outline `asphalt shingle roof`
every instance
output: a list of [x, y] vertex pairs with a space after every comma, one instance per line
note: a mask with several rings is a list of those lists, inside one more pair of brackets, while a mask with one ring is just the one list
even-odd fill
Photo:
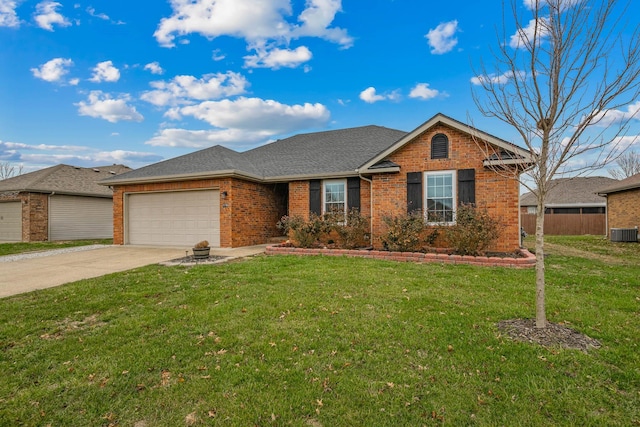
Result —
[[609, 185], [601, 188], [596, 191], [600, 194], [607, 194], [615, 192], [640, 188], [640, 174], [637, 174], [622, 180], [618, 181], [614, 184]]
[[111, 197], [113, 192], [107, 187], [97, 184], [97, 182], [116, 175], [131, 171], [129, 167], [122, 165], [105, 166], [93, 168], [84, 168], [61, 164], [55, 166], [5, 179], [0, 181], [0, 193], [11, 192], [34, 192], [49, 193], [54, 192], [61, 194], [98, 196]]
[[[606, 177], [576, 177], [572, 178], [562, 178], [551, 181], [551, 186], [546, 199], [546, 205], [596, 204], [603, 204], [606, 202], [605, 198], [597, 194], [598, 189], [618, 182], [617, 180]], [[534, 193], [529, 192], [522, 195], [520, 203], [521, 206], [535, 206], [537, 203]]]
[[253, 176], [259, 179], [270, 179], [301, 176], [315, 176], [354, 173], [357, 168], [400, 139], [407, 132], [371, 125], [360, 127], [304, 134], [297, 135], [270, 143], [242, 153], [218, 145], [131, 171], [124, 175], [107, 179], [102, 183], [107, 184], [112, 181], [155, 179], [165, 177], [213, 174], [223, 172], [233, 172]]

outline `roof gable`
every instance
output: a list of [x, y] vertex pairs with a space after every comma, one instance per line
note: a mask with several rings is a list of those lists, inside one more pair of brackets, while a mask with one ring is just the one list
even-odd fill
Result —
[[532, 155], [529, 151], [465, 124], [442, 114], [440, 112], [412, 131], [406, 134], [391, 146], [376, 155], [360, 166], [358, 170], [361, 173], [373, 172], [377, 170], [374, 166], [386, 160], [392, 154], [411, 142], [418, 136], [434, 126], [441, 123], [462, 132], [472, 135], [477, 138], [486, 142], [499, 149], [498, 152], [504, 152], [509, 154], [506, 156], [498, 156], [495, 154], [485, 160], [485, 165], [489, 166], [501, 164], [529, 164], [532, 160]]
[[30, 192], [51, 193], [105, 197], [111, 197], [112, 193], [110, 189], [97, 183], [103, 179], [132, 170], [128, 167], [123, 165], [104, 166], [92, 168], [84, 168], [61, 164], [0, 181], [0, 192]]

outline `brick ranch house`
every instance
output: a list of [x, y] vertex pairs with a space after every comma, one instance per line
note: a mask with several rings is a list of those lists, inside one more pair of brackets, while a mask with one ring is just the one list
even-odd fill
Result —
[[[409, 133], [377, 126], [369, 126], [297, 135], [241, 153], [217, 146], [154, 164], [102, 181], [114, 189], [114, 243], [189, 246], [206, 238], [212, 246], [235, 247], [265, 243], [281, 233], [275, 227], [282, 215], [299, 215], [308, 218], [311, 211], [320, 214], [335, 208], [344, 209], [357, 208], [371, 219], [372, 245], [378, 249], [381, 245], [378, 237], [384, 232], [383, 216], [403, 214], [417, 209], [429, 214], [433, 208], [452, 221], [457, 203], [472, 203], [484, 207], [504, 225], [493, 251], [510, 252], [519, 248], [519, 184], [516, 179], [504, 177], [492, 170], [491, 164], [509, 164], [521, 170], [531, 157], [528, 151], [441, 114], [437, 114]], [[484, 145], [491, 146], [496, 154], [486, 156]]]
[[640, 173], [617, 182], [614, 184], [598, 190], [598, 194], [606, 197], [607, 209], [607, 233], [610, 238], [610, 229], [632, 229], [640, 227]]
[[6, 179], [0, 181], [0, 241], [21, 241], [25, 242], [106, 238], [111, 238], [113, 234], [113, 212], [112, 193], [110, 189], [97, 183], [105, 178], [130, 171], [130, 167], [119, 165], [85, 168], [62, 164]]

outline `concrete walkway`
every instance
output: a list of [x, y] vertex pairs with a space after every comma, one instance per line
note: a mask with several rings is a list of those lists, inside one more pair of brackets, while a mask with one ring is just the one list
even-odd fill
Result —
[[[83, 279], [91, 278], [183, 257], [186, 251], [191, 252], [189, 248], [129, 246], [104, 246], [99, 248], [61, 253], [55, 250], [50, 253], [44, 252], [40, 256], [29, 258], [0, 262], [0, 298], [41, 289], [48, 288]], [[211, 249], [211, 255], [230, 257], [229, 259], [256, 255], [264, 252], [266, 245], [226, 249]]]

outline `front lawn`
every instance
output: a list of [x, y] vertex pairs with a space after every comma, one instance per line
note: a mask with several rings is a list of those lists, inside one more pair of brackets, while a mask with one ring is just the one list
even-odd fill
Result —
[[215, 425], [371, 426], [470, 425], [488, 426], [589, 425], [636, 425], [640, 423], [640, 257], [631, 246], [624, 247], [620, 256], [606, 249], [610, 242], [593, 237], [587, 246], [566, 237], [553, 242], [547, 258], [549, 321], [562, 322], [602, 342], [602, 348], [585, 353], [514, 342], [499, 333], [495, 324], [501, 320], [534, 316], [534, 271], [431, 264], [416, 264], [329, 257], [258, 257], [246, 261], [189, 268], [152, 266], [0, 300], [0, 425], [146, 426]]
[[92, 240], [76, 240], [64, 241], [42, 242], [20, 242], [0, 243], [0, 256], [47, 250], [60, 249], [64, 248], [99, 244], [112, 245], [112, 239], [94, 239]]

